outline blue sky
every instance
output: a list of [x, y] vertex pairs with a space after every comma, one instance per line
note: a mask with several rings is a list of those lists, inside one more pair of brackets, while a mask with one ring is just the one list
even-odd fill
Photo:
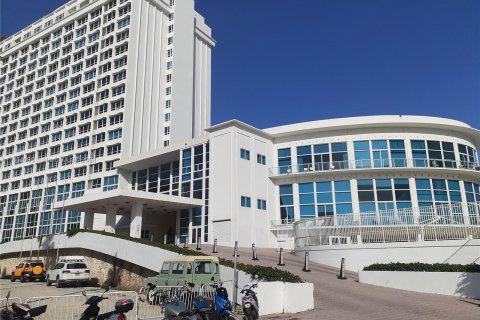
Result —
[[[236, 118], [261, 128], [297, 122], [339, 117], [381, 114], [414, 114], [454, 118], [480, 129], [480, 0], [243, 0], [196, 0], [196, 7], [212, 28], [217, 45], [213, 53], [212, 86], [212, 122], [217, 123]], [[64, 3], [64, 0], [0, 0], [0, 33], [10, 34], [27, 25]]]

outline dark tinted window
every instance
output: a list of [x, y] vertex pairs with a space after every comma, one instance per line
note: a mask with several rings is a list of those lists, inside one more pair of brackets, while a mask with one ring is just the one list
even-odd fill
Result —
[[87, 269], [87, 267], [85, 263], [70, 263], [72, 264], [67, 264], [67, 269]]

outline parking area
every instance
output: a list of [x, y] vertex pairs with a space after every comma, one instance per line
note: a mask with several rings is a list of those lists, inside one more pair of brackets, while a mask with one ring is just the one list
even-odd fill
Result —
[[0, 279], [0, 298], [4, 298], [10, 290], [10, 297], [19, 297], [23, 301], [28, 298], [32, 297], [47, 296], [59, 296], [77, 294], [81, 294], [82, 291], [86, 291], [88, 293], [102, 292], [103, 290], [97, 287], [84, 287], [68, 286], [60, 288], [56, 288], [55, 286], [51, 286], [47, 287], [44, 282], [35, 281], [31, 282], [27, 282], [21, 283], [18, 279], [16, 282], [12, 282], [8, 279]]

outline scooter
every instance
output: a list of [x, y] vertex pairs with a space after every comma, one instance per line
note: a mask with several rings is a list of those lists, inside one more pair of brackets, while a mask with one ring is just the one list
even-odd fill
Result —
[[[232, 305], [228, 298], [228, 294], [226, 290], [222, 285], [222, 283], [210, 285], [217, 290], [216, 291], [213, 302], [212, 299], [202, 296], [197, 296], [194, 301], [195, 307], [201, 309], [206, 309], [210, 311], [209, 313], [201, 313], [203, 319], [206, 320], [216, 319], [219, 320], [227, 320], [234, 319], [233, 316], [234, 314]], [[215, 315], [211, 314], [214, 309], [215, 311]]]
[[0, 311], [0, 320], [26, 320], [33, 319], [38, 316], [46, 312], [47, 305], [40, 306], [38, 307], [32, 308], [27, 304], [23, 304], [11, 303], [12, 311], [8, 307], [8, 301], [10, 297], [10, 290], [7, 294], [5, 307]]
[[82, 292], [82, 295], [86, 298], [86, 302], [84, 304], [89, 306], [84, 310], [81, 316], [80, 320], [127, 320], [127, 317], [123, 314], [133, 309], [134, 304], [133, 300], [129, 299], [122, 299], [118, 300], [115, 304], [115, 311], [113, 311], [102, 314], [99, 315], [100, 309], [98, 305], [101, 301], [108, 299], [109, 298], [102, 296], [111, 289], [109, 287], [99, 296], [92, 296], [87, 298], [85, 291]]
[[256, 284], [246, 284], [242, 289], [240, 293], [245, 295], [242, 298], [242, 304], [244, 315], [243, 320], [255, 320], [259, 318], [259, 305], [257, 296], [253, 289], [259, 286]]
[[217, 319], [234, 320], [234, 315], [232, 303], [228, 300], [228, 291], [224, 288], [222, 283], [218, 284], [211, 285], [216, 289], [215, 300], [215, 307], [217, 314]]

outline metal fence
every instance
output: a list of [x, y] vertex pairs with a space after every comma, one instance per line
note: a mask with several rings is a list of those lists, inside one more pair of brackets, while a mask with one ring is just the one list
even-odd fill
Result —
[[479, 217], [480, 203], [471, 203], [467, 204], [458, 203], [424, 207], [340, 215], [335, 216], [301, 220], [294, 223], [295, 246], [329, 245], [338, 244], [367, 243], [403, 242], [453, 240], [464, 239], [468, 237], [480, 238], [480, 221]]
[[431, 241], [450, 240], [458, 240], [470, 237], [480, 239], [480, 225], [452, 225], [440, 224], [418, 225], [380, 225], [376, 226], [356, 225], [330, 226], [315, 226], [306, 221], [295, 224], [295, 245], [298, 247], [324, 245], [349, 244], [374, 243], [401, 242]]
[[[79, 320], [82, 313], [88, 305], [84, 305], [86, 298], [82, 295], [66, 295], [64, 296], [33, 297], [26, 300], [25, 303], [28, 303], [32, 308], [47, 304], [47, 309], [45, 313], [36, 318], [39, 320]], [[125, 314], [128, 319], [138, 319], [138, 296], [136, 292], [132, 291], [112, 291], [104, 294], [108, 299], [102, 301], [99, 305], [100, 309], [100, 313], [110, 312], [115, 310], [114, 306], [116, 301], [120, 299], [132, 299], [135, 304], [134, 309]], [[87, 294], [87, 297], [102, 294], [100, 293], [94, 293], [92, 294]]]
[[7, 300], [6, 298], [0, 298], [0, 309], [3, 309], [7, 304], [7, 302], [9, 306], [10, 305], [13, 303], [17, 303], [18, 304], [22, 303], [22, 302], [21, 298], [17, 297], [11, 297]]
[[475, 162], [435, 159], [416, 159], [394, 158], [389, 158], [387, 159], [373, 159], [353, 160], [337, 161], [310, 163], [284, 166], [278, 167], [273, 167], [269, 169], [270, 176], [315, 172], [319, 172], [345, 170], [361, 169], [380, 168], [443, 168], [480, 171], [480, 162]]
[[140, 289], [138, 303], [138, 320], [152, 319], [156, 319], [163, 316], [165, 306], [171, 301], [177, 299], [184, 302], [188, 308], [192, 308], [196, 296], [201, 295], [213, 300], [215, 293], [215, 289], [211, 284], [207, 284], [200, 287], [190, 288], [183, 286], [159, 286], [151, 289], [150, 287], [144, 287]]

